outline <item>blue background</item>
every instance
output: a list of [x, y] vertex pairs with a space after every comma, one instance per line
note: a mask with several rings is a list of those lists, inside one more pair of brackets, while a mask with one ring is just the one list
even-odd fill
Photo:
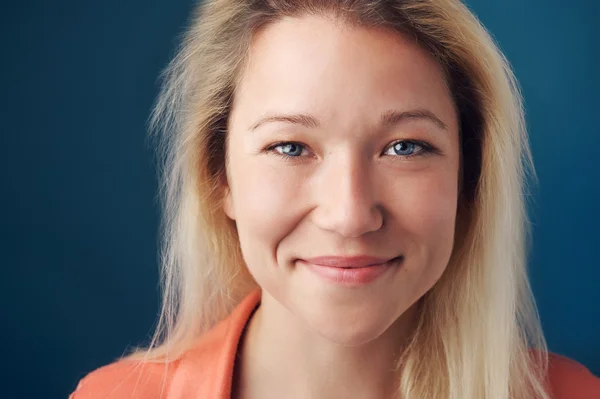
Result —
[[[112, 361], [129, 346], [147, 339], [155, 323], [159, 303], [157, 253], [157, 185], [153, 153], [146, 136], [146, 122], [158, 89], [158, 75], [171, 57], [194, 3], [187, 1], [147, 0], [116, 1], [34, 0], [27, 2], [3, 2], [0, 17], [0, 77], [1, 97], [0, 175], [2, 184], [0, 203], [1, 296], [2, 388], [7, 398], [66, 398], [86, 372]], [[597, 251], [600, 244], [600, 166], [600, 130], [598, 126], [600, 82], [598, 52], [600, 5], [595, 1], [521, 0], [501, 1], [471, 0], [468, 4], [490, 30], [510, 60], [523, 89], [532, 148], [540, 183], [530, 197], [530, 216], [534, 225], [530, 263], [532, 282], [550, 350], [575, 358], [600, 375], [600, 275]]]

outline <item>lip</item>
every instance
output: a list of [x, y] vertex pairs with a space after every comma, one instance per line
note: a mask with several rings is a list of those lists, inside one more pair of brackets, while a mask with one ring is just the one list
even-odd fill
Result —
[[[388, 272], [398, 267], [403, 262], [403, 257], [401, 256], [388, 260], [379, 258], [367, 257], [355, 257], [351, 258], [337, 257], [327, 257], [313, 258], [305, 260], [301, 259], [297, 260], [309, 270], [327, 282], [348, 287], [359, 287], [373, 282]], [[314, 259], [321, 263], [313, 263], [309, 261]]]
[[341, 256], [323, 256], [304, 259], [303, 260], [314, 265], [344, 268], [358, 268], [383, 264], [391, 260], [390, 258], [383, 258], [365, 255], [358, 256], [347, 257]]

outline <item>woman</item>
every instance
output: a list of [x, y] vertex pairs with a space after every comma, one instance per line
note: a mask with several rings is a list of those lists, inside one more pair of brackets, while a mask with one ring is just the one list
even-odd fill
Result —
[[527, 280], [525, 253], [526, 224], [523, 196], [525, 172], [532, 169], [519, 90], [508, 63], [480, 23], [459, 0], [370, 1], [366, 0], [212, 0], [203, 3], [168, 71], [153, 121], [162, 132], [164, 219], [164, 301], [159, 328], [151, 345], [84, 377], [72, 398], [107, 398], [600, 398], [600, 381], [577, 362], [547, 353]]

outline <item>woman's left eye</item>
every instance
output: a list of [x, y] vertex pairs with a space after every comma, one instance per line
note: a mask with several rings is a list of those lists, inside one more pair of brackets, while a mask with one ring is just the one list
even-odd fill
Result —
[[384, 155], [393, 155], [403, 157], [410, 157], [424, 154], [432, 151], [432, 147], [425, 143], [407, 140], [395, 141], [397, 142], [392, 143], [384, 153]]

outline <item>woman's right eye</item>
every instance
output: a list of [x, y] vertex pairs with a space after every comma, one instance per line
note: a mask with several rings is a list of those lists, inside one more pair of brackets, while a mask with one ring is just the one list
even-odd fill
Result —
[[294, 142], [280, 142], [269, 147], [267, 150], [268, 151], [274, 152], [274, 154], [287, 158], [295, 158], [300, 157], [305, 149], [304, 145]]

